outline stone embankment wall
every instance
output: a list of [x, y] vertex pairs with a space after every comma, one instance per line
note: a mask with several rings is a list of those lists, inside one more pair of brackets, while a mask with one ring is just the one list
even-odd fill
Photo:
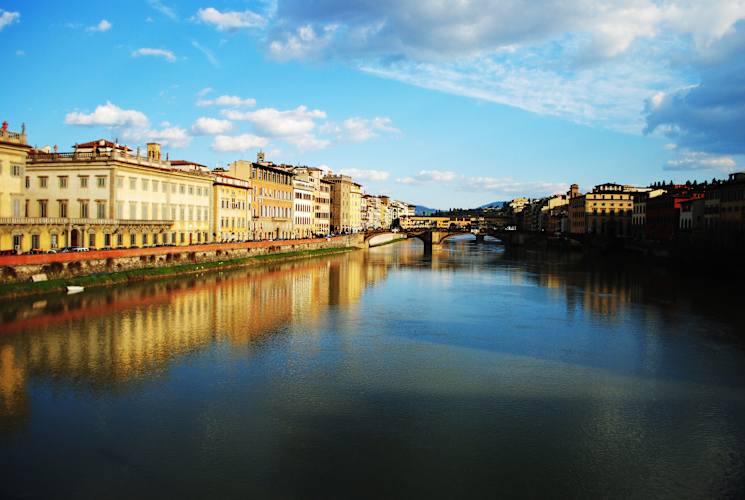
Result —
[[364, 247], [364, 238], [362, 234], [328, 238], [293, 240], [210, 244], [173, 247], [162, 247], [50, 254], [7, 256], [0, 256], [0, 283], [13, 283], [30, 281], [32, 276], [44, 273], [49, 278], [66, 278], [99, 273], [126, 271], [136, 269], [165, 267], [191, 263], [229, 261], [263, 255], [337, 248]]

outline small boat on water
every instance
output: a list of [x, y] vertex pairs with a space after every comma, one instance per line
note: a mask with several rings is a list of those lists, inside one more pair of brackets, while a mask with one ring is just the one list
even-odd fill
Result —
[[80, 293], [80, 292], [84, 291], [84, 287], [82, 286], [67, 286], [67, 293], [70, 294]]

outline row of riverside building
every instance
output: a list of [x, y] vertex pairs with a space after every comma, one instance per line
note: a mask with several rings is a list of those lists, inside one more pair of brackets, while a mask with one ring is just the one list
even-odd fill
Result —
[[728, 179], [680, 184], [658, 182], [646, 187], [607, 183], [594, 186], [590, 192], [582, 193], [574, 183], [567, 193], [536, 199], [522, 197], [506, 202], [502, 207], [452, 211], [426, 216], [416, 216], [401, 218], [402, 229], [419, 229], [434, 228], [446, 230], [514, 229], [529, 232], [538, 232], [575, 237], [599, 237], [663, 243], [690, 243], [722, 250], [745, 249], [745, 172], [729, 174]]
[[575, 183], [567, 193], [539, 199], [518, 198], [511, 201], [505, 208], [518, 228], [527, 231], [543, 231], [577, 236], [592, 235], [655, 242], [704, 242], [726, 248], [740, 246], [745, 240], [745, 172], [731, 173], [727, 179], [679, 184], [660, 182], [644, 187], [608, 183], [595, 186], [590, 192], [582, 194]]
[[46, 252], [66, 247], [80, 247], [100, 249], [140, 247], [158, 245], [187, 245], [205, 243], [308, 238], [386, 228], [403, 215], [413, 214], [414, 206], [386, 197], [365, 194], [362, 186], [350, 177], [312, 167], [273, 164], [259, 151], [256, 161], [237, 160], [223, 168], [212, 169], [199, 163], [162, 157], [159, 143], [148, 143], [145, 152], [105, 139], [74, 145], [72, 152], [58, 152], [57, 147], [37, 149], [28, 145], [25, 126], [18, 132], [9, 131], [6, 121], [0, 130], [0, 253]]

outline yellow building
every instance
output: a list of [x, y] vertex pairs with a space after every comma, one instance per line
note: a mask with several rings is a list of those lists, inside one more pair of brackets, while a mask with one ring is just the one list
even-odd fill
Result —
[[631, 235], [632, 216], [635, 193], [646, 190], [630, 186], [611, 183], [606, 183], [594, 187], [591, 193], [580, 195], [576, 192], [570, 193], [569, 200], [569, 210], [570, 232], [574, 234], [582, 234], [586, 233], [625, 237]]
[[222, 172], [213, 171], [213, 182], [211, 230], [213, 241], [221, 242], [240, 241], [246, 241], [252, 238], [250, 227], [251, 221], [251, 193], [249, 181], [229, 176]]
[[331, 230], [336, 233], [347, 233], [356, 232], [361, 230], [361, 209], [362, 193], [361, 186], [353, 181], [352, 178], [346, 175], [327, 175], [324, 179], [331, 184]]
[[32, 249], [46, 250], [69, 246], [78, 246], [94, 248], [116, 248], [170, 244], [183, 245], [208, 241], [212, 180], [205, 167], [190, 162], [161, 160], [159, 144], [149, 144], [147, 156], [142, 156], [123, 145], [101, 140], [77, 145], [72, 153], [61, 153], [32, 150], [28, 159], [25, 180], [27, 199], [24, 214], [33, 220], [33, 226], [29, 228]]
[[307, 174], [308, 178], [313, 185], [313, 234], [319, 236], [325, 236], [330, 233], [331, 191], [332, 186], [329, 182], [323, 179], [325, 173], [321, 169], [314, 167], [299, 166], [301, 167], [293, 167], [292, 171], [297, 175]]
[[253, 235], [254, 239], [288, 239], [292, 237], [293, 229], [293, 174], [269, 162], [264, 162], [263, 153], [259, 153], [259, 161], [255, 163], [243, 160], [239, 160], [232, 163], [229, 170], [230, 175], [250, 182], [252, 191], [251, 196]]
[[30, 238], [24, 238], [24, 233], [27, 229], [29, 223], [25, 219], [25, 196], [24, 179], [28, 152], [31, 148], [26, 143], [25, 125], [20, 133], [8, 131], [7, 123], [4, 122], [0, 131], [0, 251], [7, 251], [14, 250], [25, 251], [29, 249], [31, 244]]
[[406, 230], [427, 229], [440, 229], [447, 230], [450, 226], [451, 221], [450, 217], [422, 216], [403, 216], [399, 218], [402, 229]]

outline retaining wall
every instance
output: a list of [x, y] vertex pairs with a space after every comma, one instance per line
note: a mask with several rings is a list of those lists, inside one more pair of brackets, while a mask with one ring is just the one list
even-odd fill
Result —
[[12, 283], [29, 281], [33, 275], [43, 273], [50, 278], [64, 278], [91, 274], [101, 272], [113, 272], [144, 268], [166, 267], [172, 265], [201, 262], [225, 261], [269, 254], [334, 248], [361, 247], [365, 245], [361, 234], [328, 238], [195, 245], [172, 247], [162, 247], [92, 251], [88, 252], [8, 256], [0, 256], [0, 283]]

